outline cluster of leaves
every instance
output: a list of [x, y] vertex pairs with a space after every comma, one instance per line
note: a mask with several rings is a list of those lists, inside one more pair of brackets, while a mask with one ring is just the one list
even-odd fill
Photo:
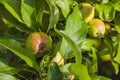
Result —
[[[91, 0], [39, 0], [0, 0], [0, 16], [1, 18], [0, 31], [2, 31], [0, 38], [0, 53], [2, 54], [0, 57], [0, 80], [7, 80], [9, 77], [9, 80], [20, 80], [18, 79], [32, 80], [36, 79], [37, 80], [61, 80], [70, 79], [74, 78], [74, 80], [111, 80], [110, 77], [115, 74], [116, 76], [119, 72], [120, 56], [120, 22], [119, 24], [120, 18], [120, 1], [118, 0], [101, 0], [99, 1]], [[91, 4], [95, 7], [96, 13], [95, 12], [95, 17], [100, 19], [104, 21], [106, 23], [111, 25], [111, 30], [107, 31], [104, 37], [102, 38], [93, 38], [88, 35], [89, 28], [89, 24], [85, 22], [85, 20], [81, 13], [79, 9], [78, 4], [83, 2], [87, 2]], [[44, 57], [40, 58], [36, 58], [33, 53], [26, 49], [25, 46], [25, 41], [27, 37], [30, 33], [34, 32], [36, 31], [40, 31], [44, 32], [50, 36], [51, 36], [53, 42], [54, 42], [50, 51]], [[58, 51], [60, 52], [66, 63], [62, 66], [58, 66], [55, 62], [51, 63], [52, 59]], [[104, 64], [106, 65], [103, 67], [100, 65], [105, 62], [101, 60], [101, 56], [107, 55], [106, 54], [110, 56], [109, 64]], [[109, 69], [104, 67], [110, 64], [111, 68]], [[101, 73], [105, 73], [106, 74], [101, 74]]]

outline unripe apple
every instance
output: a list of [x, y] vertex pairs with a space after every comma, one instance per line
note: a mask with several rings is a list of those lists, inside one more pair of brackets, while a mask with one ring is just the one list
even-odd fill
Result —
[[46, 34], [42, 32], [35, 32], [31, 34], [30, 34], [27, 39], [26, 42], [26, 48], [32, 51], [33, 53], [34, 51], [34, 54], [38, 57], [42, 55], [44, 53], [45, 53], [50, 50], [52, 43], [51, 38]]
[[90, 28], [89, 33], [92, 37], [103, 37], [105, 33], [105, 30], [106, 32], [105, 26], [103, 21], [99, 19], [91, 19], [93, 20], [89, 21]]
[[95, 10], [93, 6], [91, 4], [87, 3], [80, 3], [79, 5], [79, 9], [81, 12], [86, 21], [87, 22], [89, 22], [93, 17], [94, 19]]

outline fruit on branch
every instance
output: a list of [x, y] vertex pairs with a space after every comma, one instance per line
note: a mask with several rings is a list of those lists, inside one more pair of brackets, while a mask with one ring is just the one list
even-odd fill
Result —
[[89, 22], [93, 17], [94, 19], [95, 10], [93, 6], [91, 4], [87, 3], [80, 3], [79, 5], [79, 9], [81, 12], [86, 21], [87, 22]]
[[31, 34], [30, 34], [27, 39], [26, 42], [26, 48], [32, 51], [33, 53], [34, 51], [34, 54], [38, 57], [42, 55], [44, 53], [45, 53], [50, 50], [52, 43], [51, 38], [46, 34], [42, 32], [35, 32]]
[[89, 31], [89, 35], [91, 35], [93, 37], [103, 37], [106, 31], [105, 26], [103, 21], [99, 19], [94, 19], [96, 18], [92, 19], [93, 20], [89, 21], [90, 28]]

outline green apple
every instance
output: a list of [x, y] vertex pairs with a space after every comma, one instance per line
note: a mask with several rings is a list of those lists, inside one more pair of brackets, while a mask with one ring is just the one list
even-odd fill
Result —
[[87, 3], [80, 3], [79, 5], [79, 9], [81, 12], [86, 21], [87, 22], [88, 22], [92, 19], [94, 18], [95, 10], [93, 6], [91, 4]]
[[89, 22], [90, 27], [89, 32], [89, 34], [93, 37], [103, 37], [106, 31], [105, 26], [103, 21], [99, 19], [94, 19], [96, 18], [93, 19], [90, 21]]
[[50, 50], [50, 49], [52, 45], [52, 41], [50, 37], [46, 34], [42, 32], [33, 32], [35, 33], [30, 34], [27, 39], [26, 42], [26, 48], [33, 52], [34, 52], [34, 53], [37, 57], [41, 56], [44, 52], [45, 53]]

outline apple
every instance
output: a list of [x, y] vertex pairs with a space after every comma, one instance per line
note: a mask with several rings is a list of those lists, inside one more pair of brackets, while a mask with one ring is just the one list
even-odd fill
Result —
[[50, 49], [52, 45], [52, 41], [50, 37], [46, 34], [42, 32], [33, 32], [33, 33], [29, 35], [26, 41], [26, 48], [33, 52], [37, 57], [41, 56], [44, 52], [45, 53], [50, 50]]
[[99, 19], [95, 18], [90, 21], [89, 22], [90, 27], [89, 31], [89, 35], [91, 35], [93, 37], [103, 37], [106, 31], [105, 25], [103, 21]]
[[95, 10], [93, 6], [91, 4], [87, 3], [80, 3], [79, 5], [79, 9], [83, 16], [86, 22], [88, 22], [92, 19], [94, 18]]

